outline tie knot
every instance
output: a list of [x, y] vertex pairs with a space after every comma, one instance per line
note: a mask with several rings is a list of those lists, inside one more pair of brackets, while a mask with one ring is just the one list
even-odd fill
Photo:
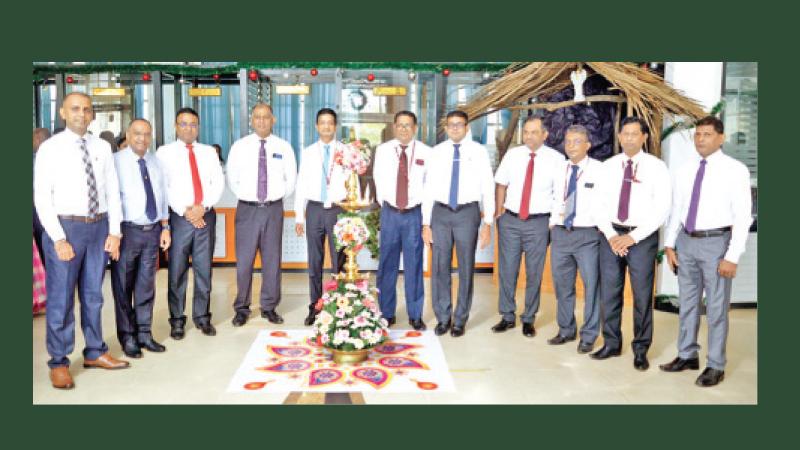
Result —
[[327, 152], [329, 152], [330, 148], [330, 145], [329, 144], [325, 144], [324, 146], [324, 150]]
[[260, 139], [260, 142], [263, 147], [265, 145], [266, 139]]
[[707, 160], [705, 159], [701, 159], [700, 164], [703, 165], [707, 164]]
[[627, 166], [631, 166], [633, 161], [631, 160], [633, 159], [628, 159], [626, 164]]
[[458, 151], [461, 145], [462, 144], [454, 144], [454, 147], [456, 151]]
[[189, 143], [187, 143], [186, 146], [187, 149], [191, 151], [192, 149], [193, 151], [193, 144]]
[[401, 148], [403, 152], [407, 149], [408, 145], [400, 145]]
[[571, 165], [571, 166], [573, 173], [578, 171], [579, 170], [579, 166], [577, 165]]
[[146, 163], [144, 159], [145, 158], [139, 158], [138, 161], [137, 161], [139, 165], [144, 166]]
[[535, 152], [531, 152], [530, 155], [531, 159], [534, 159], [536, 157], [536, 153]]

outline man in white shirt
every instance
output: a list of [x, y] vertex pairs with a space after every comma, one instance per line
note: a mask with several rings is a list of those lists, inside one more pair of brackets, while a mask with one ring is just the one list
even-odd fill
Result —
[[377, 276], [377, 286], [379, 290], [379, 301], [382, 313], [390, 325], [395, 324], [396, 298], [396, 287], [401, 252], [403, 257], [404, 287], [409, 323], [416, 331], [426, 330], [426, 326], [422, 319], [424, 301], [423, 268], [422, 214], [421, 210], [426, 172], [426, 164], [431, 148], [414, 138], [417, 131], [417, 116], [411, 111], [401, 111], [394, 116], [394, 139], [378, 146], [375, 153], [373, 174], [378, 202], [381, 206], [380, 227], [380, 255]]
[[34, 202], [44, 230], [43, 243], [47, 265], [47, 286], [46, 337], [51, 382], [54, 388], [71, 389], [75, 385], [68, 369], [70, 362], [68, 356], [74, 350], [74, 292], [78, 287], [81, 310], [81, 326], [85, 340], [84, 367], [90, 368], [119, 369], [128, 367], [130, 363], [112, 358], [103, 339], [101, 311], [103, 303], [102, 286], [108, 255], [114, 260], [119, 257], [121, 207], [118, 183], [110, 146], [104, 141], [87, 132], [94, 115], [91, 98], [84, 93], [72, 92], [65, 97], [59, 112], [67, 128], [41, 144], [37, 154], [35, 168]]
[[122, 202], [123, 220], [121, 227], [124, 236], [120, 245], [120, 259], [112, 262], [110, 271], [114, 298], [117, 336], [124, 352], [128, 357], [139, 358], [143, 356], [141, 347], [153, 352], [164, 352], [167, 348], [154, 340], [151, 330], [155, 293], [155, 278], [158, 267], [158, 257], [159, 247], [167, 251], [171, 242], [171, 234], [168, 221], [169, 215], [165, 180], [157, 157], [148, 151], [152, 141], [152, 127], [146, 119], [135, 119], [129, 126], [126, 133], [128, 145], [114, 154], [114, 161], [119, 180], [119, 186]]
[[588, 130], [580, 125], [573, 125], [566, 130], [564, 142], [565, 152], [569, 158], [555, 174], [553, 207], [550, 219], [551, 237], [551, 269], [557, 301], [557, 321], [559, 328], [558, 334], [547, 342], [552, 345], [559, 345], [575, 340], [578, 333], [574, 312], [576, 300], [576, 275], [579, 270], [584, 289], [583, 325], [580, 331], [579, 353], [590, 353], [599, 334], [600, 322], [600, 305], [597, 297], [599, 285], [599, 248], [601, 236], [597, 226], [595, 209], [600, 200], [597, 195], [599, 175], [603, 164], [587, 155], [592, 145]]
[[652, 341], [653, 325], [653, 293], [655, 269], [655, 260], [658, 248], [658, 229], [666, 220], [671, 202], [671, 184], [668, 170], [664, 162], [642, 150], [649, 136], [649, 130], [644, 120], [637, 117], [629, 117], [623, 120], [619, 138], [623, 152], [604, 162], [601, 181], [602, 205], [599, 210], [598, 226], [607, 239], [601, 239], [600, 250], [600, 293], [603, 324], [604, 346], [590, 357], [600, 360], [620, 355], [622, 343], [621, 320], [626, 267], [629, 271], [634, 299], [634, 336], [632, 342], [635, 369], [642, 371], [649, 369], [649, 362], [646, 355]]
[[335, 141], [337, 121], [336, 112], [328, 108], [323, 108], [316, 114], [316, 128], [319, 135], [319, 140], [302, 151], [298, 176], [300, 181], [295, 194], [295, 214], [296, 224], [295, 229], [298, 236], [306, 235], [308, 256], [309, 289], [310, 293], [309, 313], [304, 322], [308, 326], [313, 325], [317, 312], [314, 307], [318, 299], [322, 297], [322, 282], [324, 253], [324, 244], [327, 237], [331, 258], [331, 273], [338, 273], [345, 263], [345, 250], [336, 251], [333, 228], [338, 219], [338, 215], [345, 211], [335, 203], [343, 201], [346, 195], [345, 182], [345, 173], [342, 166], [334, 163], [334, 156], [340, 145]]
[[[436, 176], [426, 177], [423, 210], [423, 240], [433, 248], [432, 281], [432, 302], [438, 323], [435, 329], [436, 335], [443, 335], [452, 327], [451, 336], [460, 338], [464, 333], [472, 303], [475, 253], [479, 235], [481, 249], [489, 244], [495, 208], [492, 169], [486, 148], [470, 139], [466, 139], [468, 128], [468, 115], [461, 110], [448, 112], [446, 119], [446, 131], [449, 139], [434, 147], [430, 153], [427, 172]], [[454, 244], [458, 261], [458, 303], [453, 314], [451, 264]], [[479, 204], [483, 205], [483, 226]]]
[[189, 261], [191, 257], [194, 280], [192, 316], [196, 326], [208, 337], [217, 333], [211, 322], [210, 305], [210, 293], [212, 285], [212, 262], [215, 239], [216, 213], [213, 207], [221, 198], [224, 188], [224, 174], [214, 147], [196, 142], [199, 131], [199, 116], [192, 108], [181, 108], [176, 115], [176, 141], [160, 147], [156, 153], [165, 175], [170, 209], [170, 223], [172, 230], [172, 242], [169, 252], [168, 274], [169, 280], [168, 299], [172, 339], [180, 340], [185, 336], [185, 308]]
[[236, 247], [237, 293], [233, 306], [235, 314], [232, 322], [234, 326], [242, 326], [247, 322], [250, 312], [253, 266], [257, 250], [261, 254], [262, 276], [260, 298], [261, 316], [276, 324], [283, 323], [283, 319], [275, 310], [281, 299], [281, 267], [283, 224], [283, 199], [294, 191], [297, 168], [293, 149], [288, 142], [272, 134], [275, 119], [271, 106], [261, 103], [253, 107], [251, 117], [253, 133], [236, 141], [231, 147], [226, 168], [229, 185], [239, 200], [236, 211]]
[[719, 119], [710, 115], [697, 123], [694, 138], [697, 156], [684, 163], [676, 173], [674, 200], [665, 238], [665, 253], [670, 266], [678, 274], [680, 305], [680, 330], [678, 344], [678, 355], [672, 362], [659, 366], [663, 371], [676, 372], [687, 369], [698, 370], [699, 366], [697, 337], [700, 324], [699, 303], [705, 292], [708, 329], [707, 367], [695, 382], [702, 387], [714, 386], [723, 380], [726, 361], [726, 345], [732, 281], [736, 274], [738, 261], [744, 251], [752, 218], [752, 202], [749, 171], [745, 165], [722, 152], [721, 147], [725, 139], [723, 122]]
[[534, 320], [539, 307], [541, 281], [549, 238], [549, 223], [552, 207], [555, 175], [563, 169], [564, 157], [561, 153], [545, 145], [548, 132], [540, 116], [530, 116], [524, 122], [522, 132], [524, 145], [509, 149], [500, 164], [494, 178], [497, 209], [499, 292], [498, 308], [502, 318], [491, 330], [496, 333], [503, 332], [515, 326], [516, 318], [516, 307], [515, 294], [522, 253], [525, 252], [526, 276], [525, 308], [521, 316], [523, 336], [531, 337], [535, 335]]

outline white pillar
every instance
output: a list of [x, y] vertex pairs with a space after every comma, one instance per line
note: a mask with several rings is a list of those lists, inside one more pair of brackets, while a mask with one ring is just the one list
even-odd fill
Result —
[[[720, 101], [722, 95], [723, 67], [723, 62], [667, 62], [665, 68], [665, 81], [675, 89], [696, 101], [708, 112]], [[692, 131], [673, 132], [662, 144], [662, 157], [672, 173], [691, 155], [696, 151], [692, 140]], [[657, 279], [657, 294], [677, 295], [678, 291], [677, 277], [669, 269], [665, 260], [659, 268]], [[669, 126], [672, 122], [666, 122], [664, 126]]]

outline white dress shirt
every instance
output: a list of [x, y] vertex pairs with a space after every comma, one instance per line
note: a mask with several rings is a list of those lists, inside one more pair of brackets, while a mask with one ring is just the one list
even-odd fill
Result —
[[[701, 189], [696, 219], [696, 230], [709, 230], [731, 226], [732, 230], [731, 239], [724, 259], [736, 264], [744, 251], [749, 229], [752, 222], [752, 201], [749, 169], [743, 164], [719, 150], [708, 156]], [[674, 178], [674, 198], [668, 226], [665, 235], [665, 247], [674, 248], [677, 237], [687, 218], [696, 174], [702, 158], [696, 152], [690, 160], [681, 165]]]
[[[586, 156], [578, 164], [576, 195], [575, 217], [573, 221], [573, 227], [590, 227], [597, 226], [597, 220], [599, 200], [599, 179], [602, 174], [602, 162]], [[571, 176], [573, 163], [569, 160], [562, 163], [562, 167], [555, 172], [553, 207], [550, 219], [551, 226], [564, 224], [566, 205], [566, 196], [569, 180]]]
[[114, 161], [119, 180], [119, 188], [121, 197], [123, 216], [123, 220], [140, 225], [148, 225], [168, 218], [169, 212], [165, 178], [158, 159], [152, 152], [146, 152], [143, 158], [145, 162], [155, 198], [157, 211], [157, 217], [151, 221], [146, 215], [146, 191], [139, 164], [140, 157], [133, 151], [130, 146], [114, 154]]
[[[162, 146], [156, 152], [165, 175], [169, 205], [176, 214], [183, 216], [187, 208], [194, 204], [194, 190], [188, 149], [183, 141], [179, 140]], [[210, 208], [219, 201], [223, 193], [225, 180], [216, 150], [212, 147], [195, 141], [192, 145], [196, 160], [203, 193], [202, 206], [206, 208]]]
[[[226, 168], [229, 186], [238, 199], [246, 201], [258, 201], [258, 176], [261, 139], [257, 134], [253, 133], [234, 142], [229, 153]], [[293, 149], [288, 142], [272, 134], [267, 137], [265, 142], [267, 175], [267, 201], [273, 201], [281, 199], [289, 195], [294, 191], [297, 172], [296, 162]]]
[[[553, 200], [555, 179], [561, 170], [562, 172], [565, 158], [563, 154], [542, 144], [535, 152], [532, 189], [529, 204], [529, 215], [549, 213], [553, 210]], [[530, 159], [531, 151], [527, 146], [523, 145], [509, 149], [498, 167], [494, 180], [496, 183], [507, 187], [504, 208], [515, 213], [519, 213], [527, 170]]]
[[[323, 167], [324, 144], [321, 140], [303, 149], [301, 155], [297, 187], [295, 195], [295, 218], [297, 224], [305, 224], [305, 209], [308, 201], [322, 202], [321, 195]], [[326, 145], [330, 145], [330, 154], [328, 163], [329, 175], [325, 177], [328, 182], [327, 199], [323, 207], [330, 208], [334, 203], [343, 201], [347, 193], [345, 183], [347, 176], [343, 167], [334, 163], [334, 157], [336, 150], [342, 148], [343, 144], [333, 140]]]
[[[378, 203], [382, 205], [384, 201], [397, 208], [396, 196], [398, 167], [402, 151], [399, 140], [394, 139], [378, 146], [375, 152], [373, 170], [373, 177], [376, 188], [376, 196]], [[408, 201], [407, 208], [415, 207], [423, 202], [423, 197], [428, 157], [432, 149], [420, 141], [412, 140], [407, 147], [405, 154], [408, 171]]]
[[[81, 136], [67, 129], [42, 143], [37, 153], [35, 168], [34, 201], [41, 222], [45, 230], [54, 242], [66, 238], [58, 218], [59, 215], [89, 216], [89, 192], [80, 140]], [[121, 208], [117, 174], [114, 165], [110, 144], [88, 133], [81, 137], [85, 139], [95, 178], [99, 204], [98, 213], [108, 213], [109, 234], [120, 235]]]
[[[459, 150], [460, 158], [458, 192], [457, 197], [459, 205], [475, 202], [482, 203], [483, 217], [483, 222], [491, 226], [495, 210], [494, 191], [494, 183], [491, 165], [486, 147], [476, 142], [466, 138], [461, 141]], [[424, 225], [430, 225], [434, 202], [439, 202], [447, 205], [449, 201], [453, 158], [454, 154], [454, 142], [449, 139], [433, 147], [426, 163], [428, 173], [432, 175], [427, 177], [424, 187], [425, 195], [422, 212]]]
[[[669, 172], [664, 162], [658, 158], [641, 150], [630, 159], [624, 152], [614, 156], [603, 163], [603, 171], [600, 182], [602, 205], [599, 209], [598, 226], [605, 236], [609, 239], [619, 234], [613, 229], [612, 223], [637, 228], [628, 234], [637, 243], [657, 230], [666, 221], [671, 204], [671, 182]], [[618, 208], [625, 167], [629, 159], [632, 163], [634, 179], [631, 185], [628, 219], [623, 222], [618, 219]]]

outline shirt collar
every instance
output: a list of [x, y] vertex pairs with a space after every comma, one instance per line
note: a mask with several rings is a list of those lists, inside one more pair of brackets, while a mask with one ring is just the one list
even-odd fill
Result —
[[629, 158], [624, 152], [620, 154], [623, 156], [623, 162], [627, 163], [628, 160], [630, 160], [637, 164], [640, 162], [643, 157], [644, 153], [645, 153], [643, 149], [641, 149], [633, 156], [635, 157]]
[[590, 159], [588, 155], [586, 155], [583, 159], [576, 164], [573, 164], [571, 160], [567, 159], [567, 162], [570, 167], [573, 165], [577, 165], [581, 170], [584, 170], [588, 164]]
[[[719, 149], [707, 157], [705, 158], [707, 162], [711, 162], [712, 163], [717, 160], [721, 158], [723, 154], [721, 146]], [[702, 158], [699, 154], [700, 153], [695, 153], [699, 162]]]
[[65, 132], [65, 137], [68, 137], [70, 141], [77, 141], [81, 139], [84, 139], [88, 141], [90, 136], [91, 136], [88, 132], [81, 136], [74, 132], [68, 128], [65, 128], [63, 132], [64, 134]]

